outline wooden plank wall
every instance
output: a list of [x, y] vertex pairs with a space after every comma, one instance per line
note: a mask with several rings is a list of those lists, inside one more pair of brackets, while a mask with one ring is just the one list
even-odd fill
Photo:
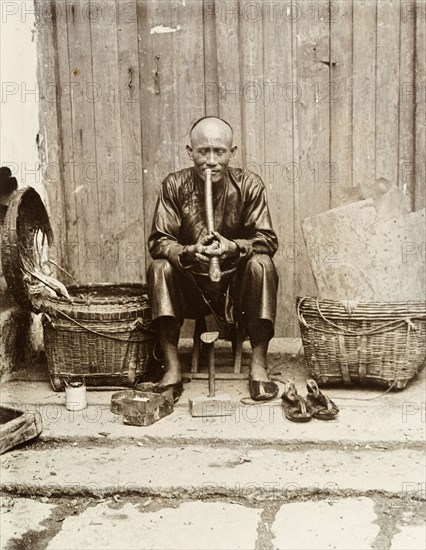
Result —
[[[417, 209], [425, 205], [425, 45], [425, 2], [390, 0], [299, 0], [294, 2], [186, 0], [118, 0], [88, 1], [37, 0], [41, 34], [41, 79], [57, 81], [57, 104], [43, 102], [41, 115], [45, 130], [43, 159], [54, 158], [61, 168], [59, 182], [46, 182], [56, 231], [61, 241], [58, 254], [62, 263], [82, 282], [143, 282], [149, 261], [146, 244], [159, 185], [168, 173], [188, 165], [186, 152], [187, 132], [193, 121], [203, 115], [219, 115], [232, 123], [239, 148], [234, 164], [256, 170], [265, 180], [273, 220], [281, 245], [275, 259], [280, 275], [278, 336], [294, 336], [299, 332], [294, 311], [295, 296], [316, 293], [301, 232], [302, 218], [339, 205], [342, 190], [383, 177], [398, 184], [410, 197]], [[332, 260], [337, 252], [332, 242], [326, 250], [313, 250], [319, 262]]]

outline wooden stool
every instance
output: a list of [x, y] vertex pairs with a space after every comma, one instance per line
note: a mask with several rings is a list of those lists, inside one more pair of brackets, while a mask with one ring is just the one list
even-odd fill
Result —
[[[241, 373], [242, 353], [243, 344], [245, 337], [245, 332], [237, 323], [232, 326], [232, 332], [231, 339], [233, 355], [233, 373], [224, 373], [216, 372], [216, 379], [248, 379], [248, 374]], [[199, 366], [202, 348], [202, 344], [200, 338], [201, 334], [207, 331], [206, 317], [196, 319], [193, 340], [194, 341], [191, 362], [191, 378], [196, 379], [208, 379], [208, 373], [199, 373]]]

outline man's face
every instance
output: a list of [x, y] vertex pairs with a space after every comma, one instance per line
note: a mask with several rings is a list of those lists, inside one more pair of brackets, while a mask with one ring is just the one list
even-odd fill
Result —
[[230, 160], [236, 151], [237, 147], [232, 145], [232, 133], [230, 129], [226, 124], [219, 120], [213, 119], [207, 119], [200, 122], [194, 129], [191, 135], [191, 145], [187, 147], [188, 154], [193, 162], [196, 173], [203, 179], [206, 168], [212, 169], [212, 182], [216, 183], [222, 180], [227, 169]]

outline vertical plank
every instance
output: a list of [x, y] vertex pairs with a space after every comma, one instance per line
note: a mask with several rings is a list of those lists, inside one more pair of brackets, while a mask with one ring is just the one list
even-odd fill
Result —
[[172, 27], [177, 31], [172, 33], [172, 60], [171, 69], [173, 77], [174, 123], [175, 164], [173, 169], [178, 170], [188, 166], [190, 162], [186, 149], [188, 142], [189, 135], [188, 131], [193, 122], [205, 114], [205, 100], [204, 79], [205, 79], [203, 50], [204, 46], [203, 15], [203, 3], [198, 0], [172, 2]]
[[330, 102], [330, 163], [329, 176], [331, 195], [331, 207], [338, 206], [337, 192], [342, 188], [352, 187], [352, 91], [353, 87], [352, 78], [352, 0], [333, 0], [330, 4], [330, 54], [331, 58], [330, 77], [330, 90], [336, 91], [336, 101]]
[[204, 76], [203, 80], [204, 90], [204, 103], [205, 105], [204, 116], [219, 116], [219, 102], [220, 98], [219, 94], [218, 75], [218, 45], [216, 39], [216, 19], [215, 15], [216, 11], [216, 5], [208, 0], [202, 0], [203, 8], [202, 16], [203, 34], [204, 42], [203, 46], [204, 56]]
[[295, 290], [294, 285], [295, 261], [293, 253], [294, 244], [293, 173], [291, 168], [293, 161], [293, 136], [292, 127], [293, 123], [292, 82], [292, 37], [294, 24], [290, 18], [265, 17], [263, 21], [264, 49], [268, 53], [264, 61], [264, 88], [265, 138], [264, 181], [267, 188], [268, 200], [274, 227], [279, 240], [279, 249], [274, 259], [280, 278], [278, 301], [279, 306], [275, 329], [276, 336], [293, 337], [297, 332], [297, 322], [295, 312]]
[[[301, 228], [301, 222], [306, 217], [328, 209], [330, 205], [330, 186], [328, 174], [323, 169], [330, 161], [329, 155], [330, 139], [330, 104], [336, 97], [330, 86], [329, 16], [328, 10], [324, 13], [322, 3], [318, 14], [318, 3], [309, 1], [303, 3], [304, 16], [299, 18], [296, 25], [295, 50], [295, 71], [294, 76], [301, 93], [300, 101], [295, 104], [295, 138], [297, 145], [294, 157], [297, 172], [294, 177], [295, 243], [294, 252], [296, 263], [294, 286], [297, 295], [316, 294], [316, 288], [304, 244]], [[323, 260], [324, 251], [320, 251], [319, 261]]]
[[[141, 91], [142, 139], [143, 148], [142, 155], [143, 177], [143, 207], [145, 226], [145, 234], [149, 235], [151, 228], [153, 214], [160, 185], [166, 175], [174, 170], [175, 155], [174, 144], [174, 121], [173, 74], [171, 70], [169, 61], [172, 57], [172, 38], [173, 30], [172, 23], [171, 4], [160, 0], [138, 0], [137, 9]], [[146, 263], [150, 262], [149, 254], [146, 250]], [[170, 32], [160, 32], [165, 30]]]
[[54, 235], [54, 244], [50, 251], [50, 257], [60, 265], [68, 270], [69, 266], [66, 243], [68, 242], [65, 201], [63, 190], [63, 155], [60, 98], [60, 85], [58, 69], [58, 48], [56, 28], [56, 12], [54, 2], [43, 0], [36, 0], [35, 5], [38, 33], [38, 82], [44, 91], [40, 98], [40, 133], [43, 137], [40, 141], [39, 152], [43, 178], [43, 183], [46, 189], [49, 201], [49, 215]]
[[414, 61], [415, 49], [415, 13], [412, 13], [412, 17], [407, 17], [403, 4], [401, 4], [400, 30], [399, 91], [399, 124], [398, 185], [411, 198], [412, 204], [414, 201], [414, 150], [415, 134], [414, 115], [415, 81]]
[[262, 4], [252, 3], [239, 3], [239, 32], [240, 54], [240, 82], [241, 110], [242, 124], [241, 129], [243, 138], [242, 151], [242, 159], [245, 166], [263, 176], [264, 158], [264, 123], [265, 125], [263, 98], [263, 57], [264, 51], [262, 18], [258, 11]]
[[352, 118], [353, 132], [353, 187], [366, 182], [375, 182], [375, 159], [376, 127], [375, 123], [376, 117], [375, 111], [376, 77], [376, 3], [364, 0], [356, 0], [353, 4], [353, 114]]
[[415, 199], [414, 203], [415, 209], [420, 209], [425, 207], [426, 203], [426, 125], [426, 84], [425, 80], [426, 70], [426, 62], [424, 53], [426, 50], [426, 31], [424, 22], [426, 18], [426, 7], [425, 3], [421, 1], [416, 1], [416, 13], [415, 76], [415, 160]]
[[400, 28], [400, 13], [398, 0], [378, 0], [377, 7], [377, 54], [376, 85], [376, 179], [384, 178], [394, 184], [398, 181], [398, 108], [399, 86], [399, 50]]
[[122, 229], [117, 228], [117, 235], [119, 250], [119, 273], [121, 281], [138, 282], [146, 282], [145, 242], [146, 240], [143, 209], [142, 152], [141, 129], [140, 80], [137, 11], [136, 0], [117, 3], [118, 75], [122, 148], [121, 153], [121, 165], [117, 174], [123, 187], [124, 213], [124, 224]]
[[[291, 60], [292, 64], [291, 79], [294, 86], [291, 91], [292, 95], [292, 125], [293, 147], [293, 159], [292, 170], [288, 170], [287, 173], [293, 188], [292, 206], [293, 210], [293, 238], [292, 242], [286, 243], [285, 256], [286, 261], [293, 264], [293, 279], [289, 281], [295, 299], [299, 294], [298, 288], [296, 288], [296, 282], [300, 268], [300, 250], [304, 250], [304, 243], [296, 240], [301, 239], [300, 228], [301, 220], [297, 209], [299, 205], [299, 181], [300, 177], [299, 166], [299, 154], [300, 144], [298, 111], [300, 106], [300, 100], [304, 101], [303, 91], [298, 80], [298, 58], [297, 54], [299, 41], [297, 17], [292, 26], [291, 49]], [[300, 337], [300, 330], [296, 317], [294, 310], [294, 336]], [[288, 288], [286, 292], [290, 292]]]
[[71, 61], [69, 57], [69, 51], [68, 20], [71, 9], [65, 11], [61, 2], [54, 0], [52, 4], [52, 14], [56, 28], [54, 38], [57, 50], [58, 64], [58, 78], [60, 121], [60, 131], [62, 136], [63, 174], [63, 198], [66, 215], [64, 221], [67, 236], [66, 249], [67, 265], [64, 267], [80, 281], [78, 226], [77, 209], [74, 191], [75, 187], [74, 153], [73, 138], [73, 118], [74, 110], [73, 105], [77, 98], [77, 88], [79, 84], [71, 73]]
[[[122, 155], [120, 113], [120, 103], [117, 91], [118, 57], [116, 15], [116, 0], [104, 0], [101, 5], [91, 0], [90, 4], [93, 20], [91, 25], [93, 81], [96, 88], [97, 98], [94, 102], [96, 158], [98, 173], [99, 219], [100, 237], [95, 250], [99, 252], [101, 280], [105, 282], [119, 282], [123, 280], [124, 273], [120, 269], [120, 262], [118, 256], [120, 244], [117, 240], [117, 235], [122, 229], [124, 225], [124, 203], [123, 180], [119, 173], [115, 173], [115, 167], [121, 167]], [[102, 15], [98, 18], [100, 8]]]
[[56, 79], [58, 91], [58, 126], [62, 141], [60, 145], [62, 156], [62, 162], [60, 166], [61, 176], [63, 181], [61, 194], [64, 205], [65, 216], [62, 221], [62, 226], [65, 230], [66, 238], [64, 245], [64, 256], [65, 262], [62, 266], [75, 276], [78, 272], [78, 254], [72, 254], [72, 243], [78, 247], [75, 202], [72, 194], [73, 186], [73, 176], [69, 164], [73, 159], [71, 109], [72, 94], [70, 86], [66, 87], [66, 83], [71, 81], [68, 54], [68, 36], [66, 15], [57, 15], [57, 0], [52, 0], [51, 4], [52, 20], [53, 46], [57, 52], [57, 74]]
[[241, 45], [239, 39], [239, 16], [237, 3], [233, 3], [229, 6], [224, 3], [215, 3], [213, 9], [206, 13], [206, 17], [214, 18], [217, 53], [217, 92], [219, 104], [219, 116], [230, 123], [234, 131], [234, 143], [238, 146], [237, 153], [231, 162], [231, 165], [242, 167], [244, 163], [243, 156], [242, 109], [241, 88], [243, 84], [244, 75], [240, 70], [240, 53]]
[[[63, 72], [63, 82], [65, 86], [72, 85], [71, 102], [71, 131], [64, 129], [63, 134], [65, 143], [65, 136], [70, 136], [72, 140], [66, 147], [69, 155], [63, 159], [71, 163], [66, 170], [68, 182], [65, 192], [71, 213], [71, 224], [75, 224], [78, 249], [78, 264], [76, 276], [81, 283], [100, 281], [100, 221], [98, 203], [98, 190], [97, 163], [95, 142], [94, 98], [96, 93], [93, 72], [91, 50], [91, 26], [87, 11], [83, 11], [83, 6], [77, 1], [65, 5], [61, 3], [61, 22], [66, 14], [68, 41], [61, 54], [64, 63]], [[58, 41], [63, 39], [62, 33], [65, 29], [58, 27]], [[65, 63], [68, 56], [69, 66]], [[69, 244], [74, 245], [73, 239]]]

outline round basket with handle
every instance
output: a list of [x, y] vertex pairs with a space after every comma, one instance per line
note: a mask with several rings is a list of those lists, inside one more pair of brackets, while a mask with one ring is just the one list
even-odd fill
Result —
[[41, 250], [53, 244], [53, 234], [46, 209], [38, 193], [31, 186], [15, 191], [10, 200], [6, 213], [1, 236], [1, 257], [4, 276], [8, 286], [17, 303], [27, 310], [38, 311], [31, 292], [31, 276], [28, 272], [33, 267], [41, 264], [43, 260], [40, 255]]
[[[53, 242], [53, 236], [46, 209], [38, 193], [32, 187], [17, 190], [12, 196], [5, 218], [2, 234], [2, 263], [5, 279], [16, 301], [25, 309], [43, 313], [44, 342], [48, 368], [53, 389], [59, 391], [64, 389], [64, 380], [75, 377], [84, 378], [86, 385], [119, 385], [132, 386], [144, 375], [155, 341], [151, 325], [151, 314], [145, 284], [101, 284], [69, 287], [68, 291], [59, 281], [47, 275], [51, 262], [48, 257], [49, 248]], [[53, 293], [51, 284], [60, 284]]]

